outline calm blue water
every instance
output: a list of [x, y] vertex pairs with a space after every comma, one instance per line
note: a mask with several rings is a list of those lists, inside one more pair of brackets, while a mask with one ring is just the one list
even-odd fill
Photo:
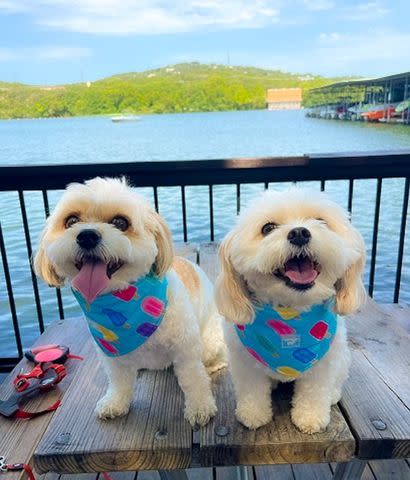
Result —
[[[280, 112], [248, 111], [144, 116], [140, 122], [116, 124], [104, 117], [38, 120], [0, 121], [0, 164], [49, 164], [202, 159], [335, 152], [410, 149], [410, 127], [402, 126], [330, 121], [306, 118], [302, 111]], [[38, 334], [36, 311], [17, 195], [0, 192], [0, 219], [4, 232], [18, 314], [25, 346], [29, 346]], [[383, 183], [376, 275], [375, 298], [382, 302], [392, 302], [393, 295], [404, 181], [398, 179], [387, 179]], [[186, 189], [189, 240], [194, 242], [209, 241], [208, 187], [190, 187]], [[363, 234], [370, 254], [372, 243], [372, 228], [376, 182], [372, 180], [355, 181], [354, 201], [352, 221]], [[234, 222], [236, 214], [236, 186], [216, 186], [214, 190], [215, 239], [221, 239]], [[159, 192], [160, 211], [170, 225], [176, 241], [182, 241], [182, 222], [180, 190], [176, 188], [161, 188]], [[16, 354], [11, 321], [4, 283], [4, 273], [0, 266], [0, 357]], [[32, 240], [34, 247], [44, 220], [42, 198], [39, 192], [25, 193]], [[58, 317], [55, 293], [39, 281], [43, 312], [47, 324]], [[410, 241], [406, 240], [401, 295], [401, 301], [410, 301]], [[343, 206], [347, 206], [347, 181], [326, 182], [326, 191]], [[243, 185], [240, 198], [243, 204], [263, 189], [263, 185]], [[65, 289], [63, 293], [66, 316], [79, 314], [79, 310]], [[50, 192], [51, 207], [55, 204], [62, 192]], [[152, 199], [152, 189], [140, 189], [141, 193]], [[319, 189], [319, 182], [305, 182], [312, 188]], [[286, 188], [289, 184], [271, 185], [270, 188]]]

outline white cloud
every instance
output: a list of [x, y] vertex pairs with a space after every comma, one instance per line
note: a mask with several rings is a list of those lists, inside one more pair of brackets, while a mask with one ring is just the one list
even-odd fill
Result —
[[6, 0], [9, 11], [14, 7], [29, 11], [37, 23], [44, 26], [82, 33], [119, 35], [138, 34], [154, 34], [177, 33], [195, 31], [205, 28], [223, 29], [230, 28], [258, 28], [277, 23], [279, 18], [280, 8], [283, 0], [256, 0], [250, 2], [246, 0], [176, 0], [172, 2], [153, 0], [37, 0], [34, 4], [33, 0]]
[[282, 67], [292, 71], [302, 71], [315, 72], [327, 75], [356, 75], [365, 72], [374, 76], [409, 70], [409, 55], [408, 46], [410, 42], [410, 33], [404, 32], [398, 32], [388, 29], [368, 29], [359, 33], [345, 33], [335, 32], [319, 34], [316, 45], [309, 51], [294, 55], [289, 59], [284, 57], [279, 59]]
[[356, 5], [348, 7], [341, 8], [341, 17], [346, 20], [364, 22], [362, 21], [368, 22], [383, 18], [389, 14], [389, 10], [382, 2], [378, 1], [371, 1], [366, 3], [360, 3]]
[[20, 2], [15, 0], [0, 0], [0, 13], [10, 14], [26, 12], [30, 9], [28, 4], [27, 4], [23, 1]]
[[303, 2], [308, 10], [313, 11], [324, 11], [332, 9], [335, 5], [334, 1], [328, 0], [303, 0]]
[[20, 61], [36, 59], [45, 61], [50, 60], [62, 60], [89, 57], [92, 53], [91, 49], [83, 47], [52, 46], [48, 45], [47, 44], [43, 46], [15, 48], [0, 48], [0, 62]]
[[319, 38], [320, 42], [327, 44], [329, 43], [333, 43], [339, 41], [342, 37], [343, 36], [339, 33], [337, 32], [334, 32], [330, 33], [320, 33]]

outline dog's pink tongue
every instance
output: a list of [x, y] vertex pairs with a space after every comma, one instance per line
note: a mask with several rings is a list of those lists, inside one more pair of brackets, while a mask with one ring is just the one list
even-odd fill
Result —
[[84, 263], [79, 272], [72, 280], [72, 286], [86, 299], [88, 303], [92, 303], [95, 299], [107, 286], [109, 282], [109, 279], [107, 275], [107, 265], [101, 261], [94, 262], [89, 260], [88, 262]]
[[294, 258], [285, 263], [285, 276], [289, 278], [293, 283], [302, 284], [308, 284], [312, 282], [317, 278], [318, 272], [314, 268], [312, 261], [307, 258], [299, 259]]

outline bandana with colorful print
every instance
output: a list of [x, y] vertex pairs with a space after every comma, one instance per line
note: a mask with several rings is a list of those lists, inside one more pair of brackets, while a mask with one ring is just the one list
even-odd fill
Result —
[[279, 307], [275, 309], [268, 304], [261, 307], [255, 307], [255, 318], [252, 324], [246, 325], [236, 325], [236, 331], [241, 341], [248, 351], [258, 362], [274, 371], [290, 379], [296, 378], [301, 374], [309, 369], [327, 353], [336, 333], [337, 327], [337, 316], [333, 309], [335, 301], [331, 299], [319, 305], [315, 305], [308, 311], [301, 312], [288, 307]]
[[167, 288], [168, 282], [166, 278], [160, 279], [156, 276], [149, 274], [140, 279], [124, 290], [117, 291], [97, 296], [93, 302], [89, 304], [77, 290], [72, 290], [87, 320], [90, 332], [97, 344], [107, 356], [120, 356], [132, 352], [142, 345], [156, 331], [164, 316], [167, 304]]

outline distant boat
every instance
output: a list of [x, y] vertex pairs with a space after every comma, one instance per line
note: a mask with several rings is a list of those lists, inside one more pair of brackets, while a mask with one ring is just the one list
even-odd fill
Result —
[[134, 115], [117, 115], [112, 117], [111, 116], [111, 121], [116, 123], [121, 122], [135, 122], [141, 120], [141, 117]]
[[361, 112], [361, 116], [370, 121], [374, 121], [382, 119], [385, 117], [390, 117], [395, 111], [395, 106], [391, 105], [387, 106], [379, 106], [376, 108], [366, 112], [362, 113]]

